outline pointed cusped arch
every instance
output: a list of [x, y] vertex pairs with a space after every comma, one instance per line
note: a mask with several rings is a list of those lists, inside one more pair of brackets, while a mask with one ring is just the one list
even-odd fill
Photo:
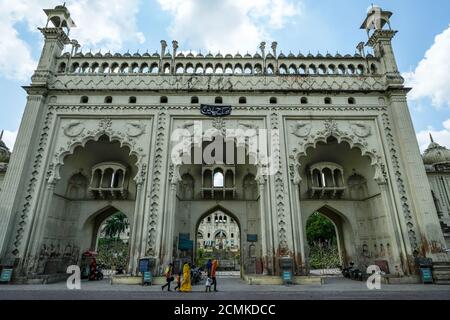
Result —
[[137, 183], [142, 177], [142, 170], [145, 170], [145, 163], [142, 161], [145, 156], [142, 149], [135, 146], [130, 139], [126, 139], [124, 133], [107, 132], [104, 130], [100, 130], [96, 132], [90, 132], [90, 134], [82, 135], [74, 139], [64, 147], [62, 147], [55, 153], [53, 162], [49, 166], [47, 174], [47, 180], [50, 185], [56, 183], [61, 179], [60, 170], [64, 163], [65, 159], [69, 156], [73, 155], [78, 147], [85, 148], [87, 143], [92, 141], [97, 142], [102, 136], [106, 136], [111, 143], [118, 142], [121, 149], [122, 148], [128, 148], [130, 156], [133, 156], [137, 159], [135, 164], [138, 169], [138, 173], [134, 179]]

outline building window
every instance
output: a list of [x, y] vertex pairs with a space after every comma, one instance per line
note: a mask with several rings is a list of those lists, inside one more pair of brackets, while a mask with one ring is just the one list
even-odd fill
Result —
[[129, 103], [133, 104], [136, 103], [137, 99], [136, 97], [132, 96], [129, 98]]
[[160, 103], [168, 103], [168, 97], [164, 96], [160, 97]]
[[207, 222], [211, 222], [211, 217], [209, 216], [208, 215]]
[[308, 101], [307, 97], [302, 97], [301, 100], [301, 104], [307, 104], [308, 102]]
[[348, 99], [348, 104], [355, 104], [355, 98], [351, 97], [349, 98]]
[[231, 238], [234, 238], [234, 233], [231, 233]]
[[108, 104], [112, 103], [113, 99], [111, 96], [107, 96], [105, 99], [105, 103], [109, 103]]
[[330, 97], [326, 97], [324, 100], [324, 103], [327, 104], [331, 104], [332, 102], [331, 98]]
[[207, 236], [207, 238], [210, 238], [210, 233], [208, 233]]
[[87, 96], [82, 96], [80, 100], [80, 103], [84, 103], [82, 104], [88, 103], [89, 99]]
[[191, 97], [191, 104], [195, 104], [199, 103], [199, 98], [195, 96], [193, 97]]
[[216, 97], [215, 99], [215, 103], [218, 104], [222, 104], [223, 102], [223, 101], [222, 97]]
[[239, 100], [239, 104], [246, 104], [247, 102], [246, 97], [240, 97]]
[[277, 98], [275, 97], [271, 97], [269, 100], [270, 104], [276, 104], [277, 102]]
[[213, 187], [224, 187], [224, 177], [222, 172], [217, 172], [214, 174], [213, 183]]

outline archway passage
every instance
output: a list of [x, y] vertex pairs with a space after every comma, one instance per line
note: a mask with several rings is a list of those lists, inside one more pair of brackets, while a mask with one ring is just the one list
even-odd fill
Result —
[[308, 218], [306, 226], [306, 232], [308, 247], [308, 257], [310, 272], [311, 275], [331, 275], [339, 273], [339, 268], [342, 264], [342, 260], [341, 247], [338, 242], [338, 229], [336, 225], [326, 214], [322, 214], [321, 212], [328, 211], [323, 207], [322, 210], [315, 212]]
[[104, 275], [108, 275], [118, 273], [124, 273], [127, 267], [129, 256], [130, 223], [127, 216], [124, 213], [117, 211], [102, 222], [98, 230], [98, 234], [96, 244], [96, 252], [98, 253], [98, 257], [97, 261], [98, 265], [102, 267]]
[[195, 257], [196, 266], [205, 267], [209, 259], [217, 259], [219, 263], [218, 271], [227, 271], [229, 275], [239, 276], [241, 267], [241, 234], [238, 221], [230, 215], [220, 210], [217, 210], [201, 218], [198, 224], [197, 231]]

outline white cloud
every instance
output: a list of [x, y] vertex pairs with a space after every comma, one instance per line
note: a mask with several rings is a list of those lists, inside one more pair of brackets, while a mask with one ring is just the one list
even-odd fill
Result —
[[435, 42], [425, 54], [425, 56], [419, 63], [415, 71], [404, 74], [407, 85], [413, 87], [408, 97], [413, 100], [418, 100], [422, 98], [430, 98], [434, 107], [440, 108], [446, 105], [450, 107], [450, 61], [449, 57], [450, 49], [450, 27], [443, 32], [435, 37]]
[[18, 131], [11, 131], [5, 130], [3, 134], [2, 140], [10, 150], [14, 150], [13, 149], [16, 139]]
[[[71, 37], [76, 38], [83, 47], [96, 49], [100, 48], [113, 51], [121, 49], [125, 41], [136, 41], [141, 44], [146, 41], [142, 32], [138, 32], [136, 18], [139, 11], [140, 0], [73, 0], [66, 3], [78, 27], [71, 30]], [[36, 27], [45, 26], [46, 17], [42, 9], [62, 4], [60, 0], [41, 0], [37, 1], [21, 0], [0, 0], [0, 52], [0, 74], [10, 79], [17, 79], [23, 81], [29, 79], [36, 66], [37, 62], [32, 55], [30, 46], [20, 35], [17, 28], [17, 23], [22, 23], [32, 32], [38, 32]]]
[[299, 1], [285, 0], [207, 0], [158, 0], [162, 9], [172, 14], [173, 21], [169, 29], [170, 35], [179, 41], [182, 47], [189, 45], [193, 49], [204, 49], [216, 52], [228, 53], [243, 52], [247, 50], [254, 52], [261, 41], [270, 40], [270, 31], [281, 28], [294, 17], [300, 14], [300, 6]]
[[427, 148], [430, 143], [430, 138], [429, 134], [433, 135], [433, 140], [437, 143], [450, 149], [450, 119], [443, 122], [443, 129], [437, 130], [430, 126], [425, 130], [423, 130], [417, 133], [417, 138], [419, 145], [421, 153]]

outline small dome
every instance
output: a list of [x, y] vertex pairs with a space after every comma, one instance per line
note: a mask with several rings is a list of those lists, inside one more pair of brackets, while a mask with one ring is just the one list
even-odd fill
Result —
[[268, 53], [266, 57], [267, 58], [273, 58], [275, 57], [271, 54], [273, 53]]
[[342, 58], [342, 55], [338, 53], [336, 53], [335, 58]]
[[235, 58], [242, 58], [242, 55], [238, 53], [235, 55]]
[[[151, 56], [157, 58], [161, 57], [160, 56], [158, 52], [154, 52]], [[148, 55], [148, 52], [147, 55], [149, 56], [151, 55]], [[146, 56], [146, 54], [143, 55]]]
[[347, 54], [343, 57], [346, 58], [351, 58], [353, 57], [349, 54]]
[[77, 53], [76, 52], [75, 57], [84, 57], [83, 53], [81, 51]]
[[101, 51], [97, 52], [94, 56], [97, 58], [101, 58], [102, 56], [101, 52], [99, 52]]
[[304, 56], [300, 51], [297, 56], [297, 58], [304, 58]]
[[69, 52], [65, 52], [62, 56], [63, 57], [70, 57], [70, 53]]
[[[146, 51], [143, 55], [143, 57], [150, 57], [150, 55], [148, 51]], [[159, 58], [159, 55], [158, 56]]]
[[367, 10], [367, 14], [369, 14], [373, 12], [373, 11], [377, 9], [381, 10], [381, 7], [378, 5], [372, 5], [370, 6], [369, 6]]
[[374, 58], [374, 56], [373, 55], [369, 53], [369, 55], [368, 53], [366, 57], [369, 58]]
[[94, 55], [90, 52], [86, 53], [85, 57], [90, 58], [94, 57], [92, 56]]
[[291, 51], [288, 56], [288, 58], [295, 58], [295, 56]]
[[186, 56], [187, 57], [192, 58], [195, 56], [191, 53], [193, 52], [189, 52]]
[[219, 51], [218, 55], [217, 53], [215, 57], [218, 58], [222, 58], [223, 57], [222, 54], [221, 55]]
[[167, 52], [164, 57], [169, 58], [171, 58], [172, 57], [170, 53], [168, 52]]
[[141, 57], [141, 54], [138, 52], [137, 52], [133, 54], [133, 57]]
[[252, 58], [252, 56], [247, 52], [244, 57], [247, 58]]
[[181, 52], [177, 54], [177, 57], [185, 57], [183, 53]]
[[318, 58], [323, 58], [323, 55], [320, 53], [319, 53], [315, 56]]
[[314, 56], [310, 53], [306, 56], [309, 58], [314, 58]]
[[446, 163], [450, 163], [450, 150], [445, 147], [438, 144], [438, 143], [434, 142], [434, 141], [430, 134], [431, 141], [430, 145], [428, 147], [425, 151], [423, 155], [423, 160], [424, 164], [428, 165], [432, 165]]
[[211, 52], [209, 52], [206, 56], [206, 58], [213, 58], [213, 56]]
[[255, 58], [259, 58], [257, 59], [261, 58], [261, 55], [259, 53], [254, 53], [256, 54], [252, 57]]
[[225, 57], [226, 58], [228, 59], [229, 57], [230, 59], [234, 57], [230, 54], [226, 54]]
[[115, 57], [121, 57], [123, 56], [119, 53], [115, 53], [114, 56]]
[[204, 57], [202, 53], [200, 52], [195, 56], [198, 57]]
[[326, 56], [326, 58], [332, 58], [333, 56], [329, 53], [327, 53]]
[[109, 58], [113, 57], [111, 56], [113, 55], [109, 52], [107, 52], [104, 56], [104, 57]]
[[281, 52], [278, 56], [278, 58], [286, 58], [286, 56]]

